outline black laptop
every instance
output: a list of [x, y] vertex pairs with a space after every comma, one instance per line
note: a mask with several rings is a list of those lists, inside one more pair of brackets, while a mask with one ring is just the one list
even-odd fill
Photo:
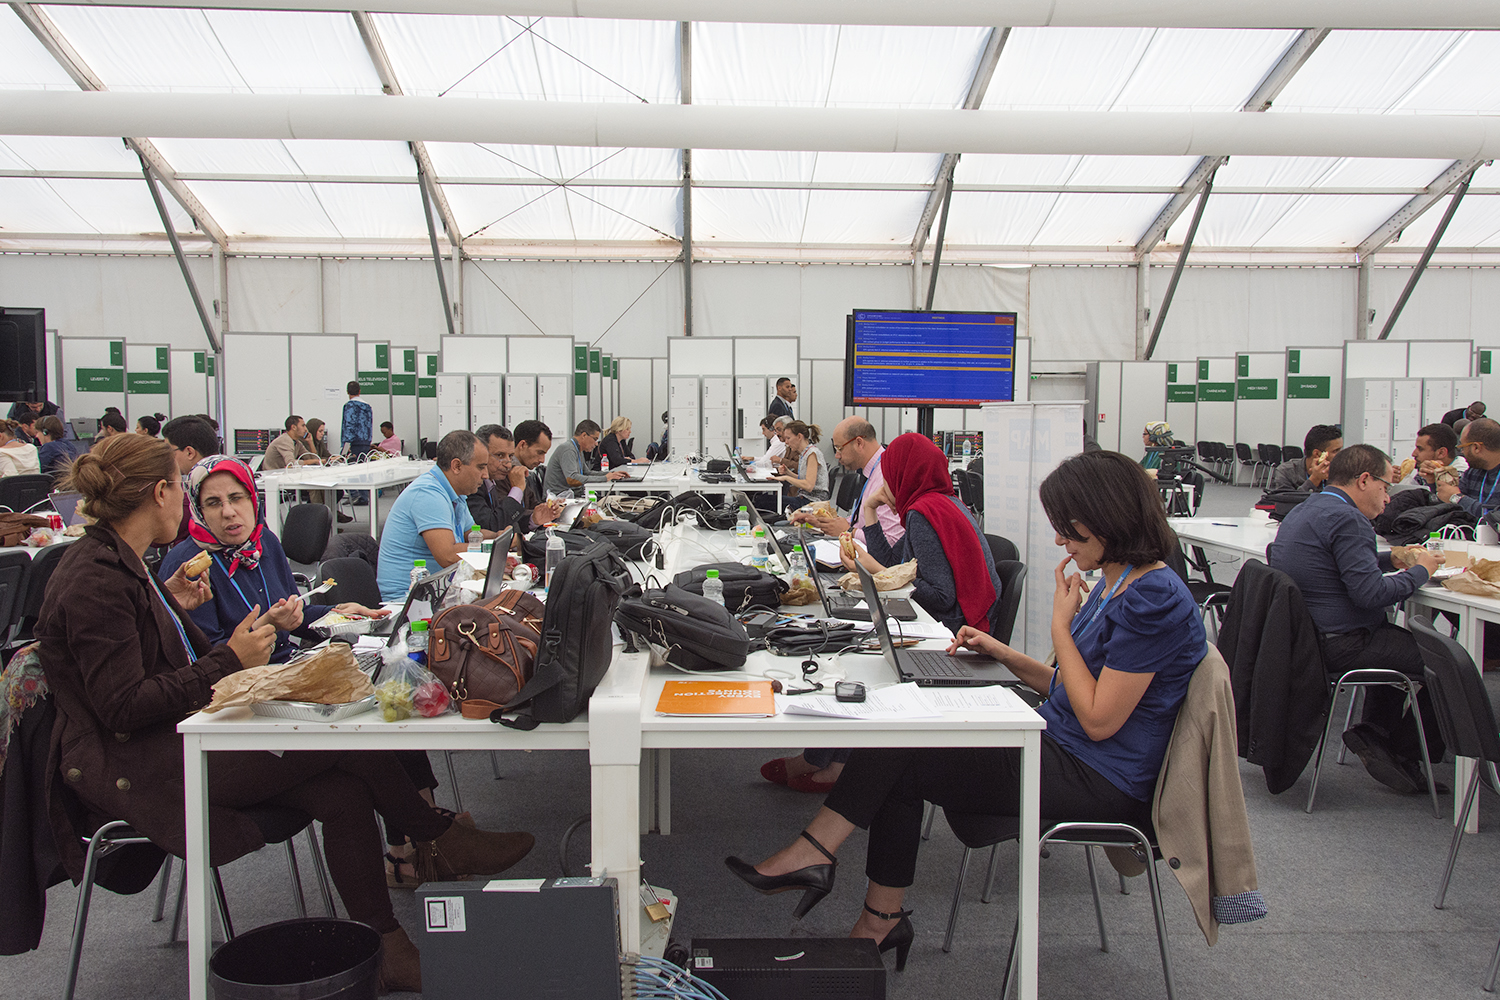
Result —
[[1008, 685], [1020, 687], [1024, 685], [1009, 669], [987, 655], [964, 651], [950, 655], [944, 651], [932, 649], [897, 649], [893, 641], [882, 602], [871, 575], [863, 566], [857, 566], [865, 598], [871, 609], [878, 612], [873, 617], [873, 623], [885, 658], [902, 682], [914, 682], [920, 686], [949, 687]]
[[487, 601], [498, 595], [504, 588], [504, 574], [506, 567], [506, 553], [511, 547], [515, 528], [509, 527], [499, 533], [494, 540], [481, 600]]
[[[651, 468], [656, 463], [654, 458], [648, 462], [648, 463], [643, 471], [638, 475], [632, 474], [607, 481], [611, 485], [617, 483], [639, 483], [644, 481]], [[629, 470], [634, 468], [634, 466], [622, 466], [621, 470]], [[611, 472], [616, 471], [612, 467]]]
[[[803, 530], [798, 528], [797, 539], [810, 563], [810, 573], [828, 618], [855, 621], [872, 621], [868, 604], [863, 598], [841, 590], [835, 591], [825, 589], [819, 572], [813, 558], [813, 550]], [[883, 601], [885, 614], [900, 621], [913, 621], [917, 619], [916, 611], [906, 598], [888, 598]]]
[[391, 645], [398, 634], [400, 627], [408, 621], [412, 605], [415, 600], [425, 600], [435, 609], [446, 595], [459, 566], [463, 562], [460, 558], [453, 564], [431, 575], [420, 584], [409, 589], [405, 602], [399, 613], [376, 622], [366, 634], [374, 636], [388, 636], [392, 639], [386, 645]]

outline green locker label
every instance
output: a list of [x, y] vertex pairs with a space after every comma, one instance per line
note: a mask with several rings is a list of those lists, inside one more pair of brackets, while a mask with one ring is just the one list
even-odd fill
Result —
[[435, 377], [419, 377], [417, 380], [417, 394], [419, 398], [436, 398], [436, 381]]
[[574, 372], [574, 392], [575, 396], [586, 396], [588, 393], [588, 372]]
[[1167, 403], [1191, 403], [1196, 402], [1197, 398], [1196, 386], [1192, 384], [1183, 384], [1179, 385], [1169, 385], [1167, 389]]
[[1492, 374], [1492, 352], [1488, 350], [1481, 350], [1479, 353], [1479, 374], [1484, 375]]
[[588, 371], [591, 373], [599, 373], [601, 369], [601, 352], [598, 350], [588, 350]]
[[620, 376], [620, 363], [617, 358], [613, 363], [612, 378], [618, 380]]
[[1206, 382], [1198, 382], [1197, 387], [1198, 392], [1197, 397], [1199, 402], [1233, 402], [1235, 398], [1235, 384], [1231, 382], [1218, 383]]
[[1210, 376], [1210, 362], [1206, 359], [1201, 359], [1198, 363], [1198, 382], [1206, 381]]
[[575, 371], [587, 371], [589, 363], [589, 351], [586, 345], [575, 345], [574, 351], [575, 355]]
[[410, 373], [416, 373], [416, 351], [413, 349], [406, 349], [403, 354], [403, 371]]
[[610, 378], [613, 369], [610, 354], [601, 354], [599, 371], [601, 372], [604, 378]]
[[216, 374], [216, 357], [210, 356], [206, 358], [206, 374], [210, 377], [214, 377]]
[[434, 354], [427, 356], [426, 372], [427, 376], [435, 376], [438, 372], [438, 356]]
[[415, 396], [417, 392], [415, 374], [403, 374], [397, 373], [390, 375], [390, 390], [392, 396]]
[[388, 345], [382, 344], [375, 344], [375, 368], [389, 371], [389, 349]]
[[170, 391], [169, 386], [169, 375], [165, 372], [151, 372], [147, 373], [126, 373], [126, 389], [129, 394], [141, 394], [168, 395]]
[[357, 377], [362, 393], [389, 394], [390, 388], [389, 374], [385, 371], [375, 371], [371, 372], [358, 372]]
[[1167, 379], [1168, 383], [1173, 383], [1177, 382], [1178, 376], [1178, 366], [1175, 364], [1168, 364], [1167, 372]]
[[122, 369], [110, 368], [76, 368], [77, 390], [81, 392], [99, 392], [122, 393], [124, 389], [124, 373]]
[[1242, 378], [1237, 381], [1236, 392], [1238, 400], [1274, 400], [1278, 398], [1277, 391], [1277, 379], [1258, 379]]
[[201, 374], [206, 372], [205, 357], [205, 352], [194, 352], [194, 372]]
[[1250, 360], [1249, 355], [1237, 355], [1237, 375], [1240, 379], [1249, 377]]
[[170, 352], [169, 348], [159, 346], [156, 350], [156, 368], [160, 371], [170, 371]]
[[1297, 374], [1300, 370], [1300, 350], [1289, 350], [1287, 353], [1287, 372], [1290, 374]]
[[1299, 376], [1287, 380], [1286, 395], [1288, 399], [1331, 399], [1331, 377], [1325, 376]]
[[113, 366], [123, 367], [124, 363], [124, 341], [111, 341], [109, 344], [109, 364]]

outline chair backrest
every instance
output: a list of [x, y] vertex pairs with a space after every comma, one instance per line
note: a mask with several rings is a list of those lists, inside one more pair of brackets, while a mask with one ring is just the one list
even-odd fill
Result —
[[367, 607], [378, 608], [382, 602], [374, 568], [365, 560], [356, 556], [325, 560], [321, 564], [317, 575], [321, 581], [332, 577], [337, 583], [323, 598], [322, 603], [333, 605], [349, 602], [359, 603]]
[[378, 571], [379, 542], [369, 535], [362, 532], [349, 532], [332, 535], [321, 557], [324, 561], [349, 557], [358, 558], [368, 563], [372, 569]]
[[1210, 449], [1210, 443], [1205, 441], [1200, 440], [1196, 446], [1197, 453], [1200, 459], [1205, 462], [1211, 460]]
[[20, 609], [20, 614], [15, 617], [14, 622], [24, 628], [33, 627], [40, 615], [46, 588], [52, 574], [68, 547], [67, 545], [55, 544], [42, 550], [32, 561], [26, 585], [24, 601]]
[[985, 509], [984, 494], [984, 477], [980, 472], [966, 470], [965, 475], [969, 483], [972, 497], [970, 505], [976, 512], [983, 514]]
[[1179, 544], [1170, 548], [1164, 561], [1168, 567], [1172, 569], [1184, 583], [1190, 583], [1185, 555]]
[[1269, 464], [1274, 465], [1279, 465], [1283, 462], [1281, 446], [1273, 444], [1267, 444], [1265, 447]]
[[53, 479], [50, 475], [36, 474], [34, 475], [17, 475], [0, 478], [0, 506], [8, 507], [13, 511], [21, 512], [47, 499], [53, 487]]
[[9, 641], [11, 627], [16, 623], [19, 610], [24, 603], [24, 595], [30, 571], [32, 559], [29, 553], [23, 551], [0, 554], [0, 648]]
[[322, 557], [332, 530], [332, 517], [328, 508], [321, 504], [305, 503], [292, 506], [287, 513], [283, 528], [280, 534], [282, 546], [289, 560], [307, 565], [317, 563]]
[[1304, 453], [1301, 447], [1289, 444], [1282, 446], [1281, 451], [1282, 461], [1286, 461], [1304, 458]]
[[998, 565], [1002, 561], [1016, 561], [1020, 558], [1018, 548], [1014, 542], [1002, 536], [991, 534], [985, 534], [984, 536], [991, 550], [993, 561]]
[[853, 506], [858, 498], [865, 479], [862, 473], [848, 472], [840, 478], [837, 491], [835, 495], [835, 505], [842, 510], [850, 510], [852, 519], [857, 518], [858, 512], [852, 510]]
[[1005, 644], [1010, 643], [1023, 591], [1024, 583], [1028, 570], [1027, 566], [1018, 560], [996, 560], [996, 571], [1001, 583], [1002, 594], [991, 617], [992, 636]]
[[1235, 454], [1242, 463], [1253, 463], [1255, 459], [1253, 454], [1248, 444], [1241, 442], [1235, 444]]
[[1407, 623], [1417, 641], [1423, 661], [1427, 687], [1445, 744], [1456, 755], [1500, 763], [1500, 736], [1493, 707], [1479, 672], [1466, 650], [1454, 640], [1437, 632], [1425, 618], [1413, 616]]

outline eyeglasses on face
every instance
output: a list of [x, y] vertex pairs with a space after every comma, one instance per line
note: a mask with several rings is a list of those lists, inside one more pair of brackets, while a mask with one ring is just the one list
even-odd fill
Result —
[[202, 501], [200, 506], [206, 511], [217, 511], [228, 505], [238, 507], [248, 505], [250, 501], [249, 494], [242, 492], [233, 492], [222, 498], [212, 497]]

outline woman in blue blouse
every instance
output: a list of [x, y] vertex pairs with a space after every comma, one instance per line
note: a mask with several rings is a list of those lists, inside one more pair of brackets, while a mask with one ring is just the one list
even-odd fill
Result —
[[[1190, 593], [1163, 560], [1178, 543], [1166, 520], [1159, 494], [1139, 465], [1120, 453], [1099, 451], [1068, 458], [1041, 483], [1040, 499], [1067, 557], [1056, 566], [1052, 634], [1057, 663], [1044, 664], [967, 625], [957, 633], [949, 652], [963, 646], [992, 655], [1049, 700], [1038, 710], [1048, 723], [1041, 739], [1041, 814], [1051, 821], [1115, 821], [1150, 828], [1153, 789], [1192, 673], [1206, 652], [1205, 632]], [[900, 971], [914, 935], [903, 898], [914, 879], [924, 801], [965, 812], [1019, 815], [1020, 751], [1012, 747], [856, 749], [819, 813], [796, 841], [757, 865], [727, 858], [729, 869], [761, 893], [805, 889], [797, 914], [799, 918], [832, 888], [838, 848], [856, 827], [869, 830], [865, 907], [850, 936], [874, 938], [882, 951], [895, 948]], [[1087, 597], [1081, 573], [1102, 569], [1104, 577]]]

